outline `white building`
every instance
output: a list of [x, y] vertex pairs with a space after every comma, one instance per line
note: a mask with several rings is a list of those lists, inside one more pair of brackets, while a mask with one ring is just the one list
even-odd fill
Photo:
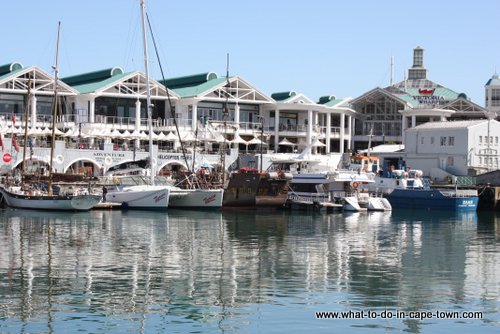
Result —
[[488, 81], [485, 85], [485, 106], [488, 111], [496, 113], [496, 117], [500, 117], [500, 81], [499, 76], [496, 72]]
[[435, 179], [448, 174], [459, 176], [474, 175], [493, 170], [497, 170], [499, 166], [499, 152], [500, 122], [493, 120], [465, 120], [467, 121], [429, 122], [406, 130], [406, 141], [405, 145], [407, 166], [414, 167], [423, 171], [425, 175]]

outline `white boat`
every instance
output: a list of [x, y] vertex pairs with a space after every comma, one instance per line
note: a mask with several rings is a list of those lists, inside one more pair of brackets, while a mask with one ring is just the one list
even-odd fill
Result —
[[221, 208], [223, 200], [223, 189], [202, 189], [198, 188], [194, 189], [185, 189], [172, 185], [173, 181], [163, 177], [155, 177], [156, 184], [168, 186], [170, 190], [169, 203], [169, 208], [185, 208], [208, 209]]
[[[112, 177], [104, 181], [103, 189], [105, 200], [116, 203], [121, 203], [123, 208], [132, 209], [148, 209], [163, 210], [168, 208], [171, 187], [164, 185], [155, 185], [155, 177], [152, 138], [152, 108], [148, 65], [147, 38], [145, 24], [145, 6], [144, 1], [141, 1], [141, 12], [143, 39], [146, 85], [146, 102], [149, 137], [149, 158], [138, 161], [121, 164], [124, 166], [114, 166], [108, 170], [107, 175]], [[138, 175], [127, 175], [133, 167], [147, 170], [148, 178]]]
[[347, 211], [390, 210], [390, 204], [386, 201], [382, 204], [378, 198], [371, 198], [368, 193], [364, 194], [361, 190], [363, 185], [373, 183], [374, 174], [359, 169], [355, 170], [342, 169], [332, 170], [326, 170], [313, 161], [296, 161], [288, 164], [293, 176], [290, 186], [289, 197], [299, 197], [303, 200], [308, 199], [312, 202], [328, 202], [343, 205], [343, 209]]
[[0, 191], [6, 204], [10, 207], [24, 209], [47, 210], [76, 211], [84, 211], [92, 209], [95, 206], [101, 201], [101, 196], [86, 193], [49, 195], [45, 192], [29, 190], [31, 191], [26, 191], [19, 186], [13, 186], [15, 187], [4, 188], [0, 188]]
[[169, 205], [170, 187], [162, 185], [151, 185], [143, 176], [114, 176], [101, 181], [106, 190], [105, 199], [106, 202], [120, 203], [123, 208], [132, 209], [149, 209], [162, 210], [167, 209]]

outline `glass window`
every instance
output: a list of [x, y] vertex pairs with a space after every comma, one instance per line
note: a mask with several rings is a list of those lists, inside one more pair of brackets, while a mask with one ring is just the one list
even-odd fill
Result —
[[431, 137], [430, 140], [430, 144], [433, 145], [434, 143], [434, 137]]
[[479, 136], [479, 144], [482, 144], [482, 136]]
[[450, 136], [448, 139], [448, 145], [450, 146], [454, 146], [454, 137]]
[[424, 142], [424, 137], [421, 137], [421, 143], [423, 146]]
[[440, 136], [440, 145], [442, 146], [446, 146], [446, 137], [442, 136], [441, 138]]

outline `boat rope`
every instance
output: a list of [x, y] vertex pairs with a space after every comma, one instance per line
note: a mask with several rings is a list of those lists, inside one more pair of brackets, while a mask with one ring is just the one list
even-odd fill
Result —
[[157, 46], [156, 41], [154, 34], [152, 30], [151, 24], [148, 13], [146, 13], [146, 17], [151, 35], [151, 37], [153, 44], [159, 67], [161, 73], [162, 79], [163, 84], [166, 90], [167, 98], [171, 115], [178, 137], [181, 146], [181, 150], [185, 164], [189, 171], [189, 165], [183, 143], [180, 133], [176, 117], [174, 111], [168, 87], [167, 87], [163, 69], [161, 63]]

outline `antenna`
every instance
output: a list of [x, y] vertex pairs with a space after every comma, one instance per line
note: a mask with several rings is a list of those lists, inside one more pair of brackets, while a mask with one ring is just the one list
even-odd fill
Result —
[[392, 55], [391, 54], [390, 70], [390, 86], [393, 86], [393, 81], [394, 77], [393, 79], [394, 67], [394, 59]]

